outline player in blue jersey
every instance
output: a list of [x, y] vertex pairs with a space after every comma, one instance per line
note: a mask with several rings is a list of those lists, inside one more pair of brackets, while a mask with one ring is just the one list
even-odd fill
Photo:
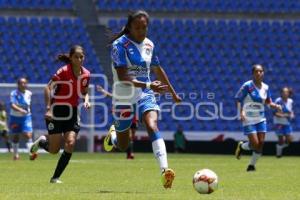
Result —
[[[112, 61], [112, 66], [114, 82], [113, 95], [113, 101], [115, 124], [115, 129], [112, 127], [104, 141], [104, 148], [109, 152], [114, 146], [124, 151], [128, 148], [129, 138], [129, 130], [134, 116], [138, 117], [139, 121], [145, 124], [148, 134], [152, 142], [152, 146], [153, 152], [160, 166], [163, 186], [170, 189], [176, 173], [168, 167], [166, 147], [157, 125], [159, 108], [154, 97], [154, 92], [161, 93], [169, 91], [172, 95], [175, 102], [179, 103], [181, 100], [170, 83], [166, 74], [160, 65], [155, 46], [152, 41], [146, 37], [149, 23], [149, 15], [144, 11], [138, 11], [128, 16], [127, 24], [120, 33], [113, 38], [111, 55]], [[150, 77], [150, 71], [153, 71], [158, 80], [151, 82]]]
[[293, 100], [290, 98], [292, 94], [292, 90], [291, 89], [287, 87], [283, 87], [281, 90], [281, 97], [277, 98], [274, 102], [282, 106], [282, 112], [276, 111], [278, 112], [274, 112], [274, 115], [273, 119], [275, 127], [275, 131], [278, 137], [278, 143], [276, 146], [276, 155], [279, 159], [282, 155], [282, 150], [286, 147], [291, 143], [293, 139], [291, 133], [292, 135], [292, 130], [291, 121], [295, 116], [293, 110]]
[[281, 106], [272, 102], [269, 86], [263, 82], [264, 73], [264, 69], [262, 65], [254, 65], [252, 68], [253, 79], [245, 82], [237, 93], [235, 97], [237, 101], [237, 106], [240, 113], [240, 117], [243, 126], [244, 134], [248, 136], [249, 142], [239, 142], [237, 146], [235, 154], [237, 159], [240, 159], [241, 154], [243, 150], [251, 150], [253, 151], [251, 159], [246, 171], [255, 171], [255, 165], [262, 153], [265, 136], [265, 134], [267, 131], [267, 126], [265, 114], [265, 105], [267, 105], [274, 109], [281, 111]]
[[23, 134], [27, 141], [26, 146], [27, 144], [28, 151], [32, 143], [32, 130], [33, 132], [32, 123], [32, 119], [30, 105], [31, 107], [31, 100], [32, 92], [27, 89], [27, 86], [28, 82], [26, 78], [19, 78], [17, 84], [18, 84], [18, 88], [17, 89], [12, 91], [10, 95], [10, 103], [11, 107], [10, 112], [10, 116], [9, 125], [12, 136], [13, 157], [14, 161], [19, 159], [18, 146], [19, 148], [19, 138], [20, 134]]

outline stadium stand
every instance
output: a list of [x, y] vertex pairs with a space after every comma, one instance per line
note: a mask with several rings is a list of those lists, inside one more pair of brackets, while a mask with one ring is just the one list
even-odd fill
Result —
[[255, 13], [261, 13], [265, 12], [270, 13], [296, 13], [300, 11], [300, 2], [296, 0], [255, 0], [257, 1], [249, 0], [225, 0], [227, 1], [219, 0], [184, 0], [180, 1], [172, 0], [151, 0], [147, 1], [141, 0], [120, 0], [116, 1], [104, 0], [98, 0], [97, 3], [99, 10], [105, 10], [109, 11], [118, 10], [132, 10], [137, 9], [146, 8], [151, 11], [193, 11], [216, 12], [231, 12], [248, 13], [246, 12]]

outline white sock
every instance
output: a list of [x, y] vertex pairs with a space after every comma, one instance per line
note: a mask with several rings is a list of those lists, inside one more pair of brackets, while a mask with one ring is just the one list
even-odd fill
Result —
[[282, 154], [282, 148], [283, 150], [282, 145], [276, 144], [276, 156], [281, 156]]
[[256, 166], [255, 165], [257, 161], [261, 156], [261, 153], [257, 153], [253, 151], [252, 156], [250, 160], [250, 165]]
[[114, 147], [117, 147], [117, 135], [116, 131], [111, 131], [111, 141]]
[[33, 143], [31, 138], [29, 139], [28, 140], [26, 144], [26, 146], [28, 150], [29, 153], [30, 151], [30, 149]]
[[161, 171], [168, 168], [167, 155], [164, 139], [160, 138], [155, 140], [152, 143], [152, 147], [154, 155], [158, 162], [160, 167]]
[[19, 143], [12, 143], [13, 152], [14, 156], [18, 156], [19, 154], [18, 153]]
[[241, 146], [242, 149], [245, 150], [251, 150], [249, 143], [250, 144], [249, 142], [244, 142]]

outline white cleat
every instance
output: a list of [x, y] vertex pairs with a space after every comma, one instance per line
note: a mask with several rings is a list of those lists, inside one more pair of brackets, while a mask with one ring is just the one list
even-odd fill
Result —
[[42, 140], [46, 140], [46, 138], [43, 134], [43, 136], [41, 136], [31, 145], [30, 150], [30, 157], [29, 155], [30, 160], [35, 160], [37, 158], [38, 154], [37, 151], [38, 153], [39, 146], [39, 142]]
[[51, 178], [50, 183], [58, 184], [62, 184], [63, 182], [58, 179], [60, 178]]

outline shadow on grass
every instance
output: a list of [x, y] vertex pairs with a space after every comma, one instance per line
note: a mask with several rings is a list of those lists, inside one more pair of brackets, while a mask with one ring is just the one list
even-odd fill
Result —
[[146, 194], [146, 192], [132, 191], [120, 191], [106, 190], [100, 190], [98, 191], [97, 192], [97, 193], [108, 194]]

